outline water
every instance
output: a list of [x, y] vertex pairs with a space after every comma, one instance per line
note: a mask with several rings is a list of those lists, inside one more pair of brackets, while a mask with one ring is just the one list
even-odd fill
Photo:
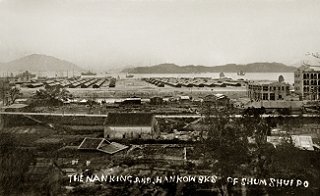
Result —
[[[231, 78], [235, 80], [239, 79], [250, 80], [278, 80], [278, 78], [281, 74], [284, 78], [285, 82], [292, 84], [294, 83], [294, 73], [292, 72], [283, 72], [275, 73], [265, 72], [251, 73], [247, 73], [243, 76], [238, 76], [236, 72], [225, 72], [224, 75], [229, 78]], [[202, 77], [219, 78], [220, 73], [190, 73], [186, 74], [134, 74], [134, 78], [156, 77], [173, 77], [177, 78], [188, 77]], [[113, 74], [113, 78], [118, 76], [121, 78], [125, 78], [125, 74], [122, 73], [118, 74]]]

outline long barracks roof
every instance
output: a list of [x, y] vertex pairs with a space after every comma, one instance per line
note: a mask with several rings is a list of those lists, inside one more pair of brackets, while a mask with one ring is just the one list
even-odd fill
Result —
[[150, 113], [109, 113], [105, 121], [104, 125], [115, 126], [127, 126], [125, 127], [134, 126], [151, 126], [154, 118], [154, 114]]
[[288, 83], [276, 81], [267, 80], [263, 80], [261, 81], [251, 81], [247, 84], [252, 85], [273, 85], [278, 84], [276, 85], [280, 84], [283, 84], [288, 85]]

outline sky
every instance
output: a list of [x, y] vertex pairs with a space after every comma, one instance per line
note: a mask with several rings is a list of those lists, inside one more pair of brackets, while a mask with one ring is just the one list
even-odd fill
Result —
[[42, 54], [69, 61], [86, 69], [98, 69], [105, 70], [126, 67], [147, 66], [164, 63], [174, 63], [178, 65], [198, 65], [213, 66], [233, 63], [240, 64], [259, 62], [277, 62], [292, 66], [304, 62], [315, 64], [320, 62], [305, 54], [320, 52], [320, 1], [316, 0], [186, 0], [42, 0], [0, 0], [0, 62], [5, 63], [32, 54]]

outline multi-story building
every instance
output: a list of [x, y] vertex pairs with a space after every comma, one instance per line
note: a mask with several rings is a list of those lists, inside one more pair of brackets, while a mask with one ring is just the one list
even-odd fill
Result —
[[319, 100], [320, 98], [320, 66], [315, 66], [301, 65], [294, 73], [294, 87], [295, 93], [299, 94], [302, 100]]
[[281, 80], [277, 81], [252, 81], [248, 82], [247, 89], [247, 94], [250, 99], [255, 101], [266, 100], [274, 101], [275, 100], [283, 100], [286, 96], [290, 94], [290, 85]]

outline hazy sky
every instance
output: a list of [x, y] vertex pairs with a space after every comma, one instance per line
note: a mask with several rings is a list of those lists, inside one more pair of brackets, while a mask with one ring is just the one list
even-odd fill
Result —
[[206, 0], [183, 1], [175, 0], [43, 0], [0, 0], [0, 62], [6, 62], [34, 53], [52, 56], [72, 62], [84, 68], [90, 68], [94, 67], [105, 70], [121, 66], [141, 66], [165, 63], [174, 63], [180, 65], [203, 65], [210, 66], [231, 63], [243, 64], [257, 62], [278, 62], [290, 65], [305, 62], [313, 62], [314, 58], [304, 55], [308, 52], [320, 52], [320, 0], [260, 0], [238, 0]]

